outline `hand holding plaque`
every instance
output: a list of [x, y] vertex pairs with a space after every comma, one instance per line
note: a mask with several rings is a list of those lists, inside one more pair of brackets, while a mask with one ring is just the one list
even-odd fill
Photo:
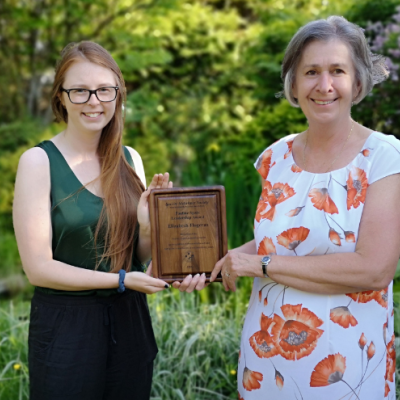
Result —
[[[221, 259], [227, 252], [226, 215], [225, 190], [222, 186], [206, 187], [158, 189], [152, 190], [149, 198], [151, 226], [153, 275], [168, 282], [181, 281], [188, 275], [205, 273], [208, 280], [217, 261]], [[217, 282], [222, 280], [218, 277]]]

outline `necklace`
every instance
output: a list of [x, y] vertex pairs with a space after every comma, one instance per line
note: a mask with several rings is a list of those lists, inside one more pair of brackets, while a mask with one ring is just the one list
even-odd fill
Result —
[[[330, 164], [325, 172], [326, 173], [328, 172], [336, 161], [339, 156], [342, 152], [352, 133], [354, 124], [354, 120], [352, 120], [351, 128], [348, 135], [346, 140], [343, 144], [340, 151]], [[308, 130], [307, 128], [306, 135], [306, 142], [303, 149], [303, 166], [304, 166], [303, 170], [306, 170], [307, 163], [306, 162], [305, 152], [307, 147], [308, 141]]]

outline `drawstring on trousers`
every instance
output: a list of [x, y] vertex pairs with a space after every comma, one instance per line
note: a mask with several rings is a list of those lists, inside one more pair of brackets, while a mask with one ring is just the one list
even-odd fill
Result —
[[115, 320], [113, 311], [112, 306], [112, 304], [109, 304], [104, 306], [104, 325], [108, 326], [109, 324], [110, 326], [110, 334], [112, 342], [115, 344], [117, 343], [115, 337]]

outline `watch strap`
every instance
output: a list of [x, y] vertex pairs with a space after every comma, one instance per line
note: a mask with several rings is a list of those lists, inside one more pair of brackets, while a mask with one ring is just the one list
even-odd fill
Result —
[[269, 278], [267, 269], [269, 262], [270, 264], [271, 258], [268, 256], [264, 256], [261, 261], [262, 271], [265, 278]]

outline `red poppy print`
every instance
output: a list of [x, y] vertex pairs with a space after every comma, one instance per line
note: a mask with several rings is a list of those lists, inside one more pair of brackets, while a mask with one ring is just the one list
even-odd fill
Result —
[[243, 381], [242, 379], [243, 386], [246, 390], [250, 391], [255, 390], [260, 388], [261, 386], [260, 382], [263, 380], [263, 374], [259, 372], [252, 371], [245, 366], [243, 374]]
[[355, 236], [354, 232], [350, 231], [344, 231], [345, 239], [346, 242], [351, 243], [355, 243]]
[[275, 369], [275, 378], [276, 384], [279, 389], [282, 389], [284, 385], [284, 379], [280, 372]]
[[384, 397], [387, 397], [390, 391], [390, 388], [386, 380], [385, 382], [385, 390]]
[[238, 400], [244, 400], [240, 395], [239, 391], [238, 394]]
[[302, 227], [297, 228], [292, 228], [285, 231], [276, 237], [279, 244], [296, 253], [296, 249], [302, 242], [306, 240], [310, 231], [308, 228]]
[[333, 201], [330, 197], [328, 193], [328, 189], [326, 188], [315, 188], [311, 190], [310, 189], [309, 196], [315, 208], [319, 209], [317, 210], [322, 210], [330, 214], [338, 214], [338, 210], [337, 207]]
[[263, 198], [266, 198], [268, 202], [271, 207], [269, 211], [265, 213], [263, 217], [273, 222], [275, 215], [275, 209], [276, 205], [281, 203], [291, 197], [295, 195], [295, 190], [287, 184], [279, 183], [275, 183], [272, 187], [272, 184], [268, 181], [266, 181], [263, 190]]
[[360, 350], [363, 350], [367, 342], [367, 338], [365, 336], [363, 332], [361, 335], [358, 343], [360, 348], [362, 349]]
[[375, 300], [375, 291], [371, 290], [366, 291], [351, 293], [347, 293], [346, 296], [350, 297], [350, 298], [359, 303], [367, 303], [373, 300]]
[[287, 213], [285, 215], [289, 217], [293, 217], [298, 215], [302, 210], [305, 206], [301, 206], [303, 207], [296, 207], [295, 209], [291, 210]]
[[281, 307], [281, 309], [286, 321], [275, 314], [274, 317], [275, 324], [271, 329], [271, 333], [274, 338], [276, 343], [281, 348], [279, 349], [281, 356], [289, 360], [297, 360], [309, 355], [315, 349], [318, 340], [324, 331], [318, 328], [324, 322], [312, 312], [306, 308], [302, 308], [301, 304], [295, 306], [287, 304]]
[[383, 339], [386, 345], [386, 341], [387, 327], [388, 323], [386, 321], [383, 325]]
[[351, 314], [347, 306], [341, 306], [337, 307], [330, 310], [330, 319], [335, 323], [347, 329], [350, 325], [354, 327], [358, 324], [358, 322], [355, 317]]
[[332, 354], [325, 358], [316, 365], [311, 375], [310, 384], [311, 387], [320, 387], [327, 386], [333, 384], [342, 380], [344, 373], [346, 369], [346, 358], [339, 353], [335, 354]]
[[387, 397], [390, 391], [390, 388], [388, 382], [394, 382], [394, 376], [396, 369], [396, 361], [395, 342], [395, 338], [394, 334], [393, 334], [390, 342], [387, 344], [386, 349], [386, 361], [385, 384], [385, 397]]
[[[390, 342], [388, 343], [386, 347], [387, 353], [387, 357], [391, 358], [394, 362], [396, 361], [396, 357], [395, 342], [395, 336], [393, 333]], [[392, 380], [391, 380], [392, 382], [394, 381]]]
[[267, 149], [258, 159], [257, 161], [256, 168], [264, 180], [267, 179], [271, 167], [271, 163], [272, 155], [273, 153], [271, 149]]
[[329, 231], [329, 238], [333, 244], [335, 244], [337, 246], [341, 246], [341, 238], [338, 232], [336, 231], [332, 228], [330, 228]]
[[375, 346], [373, 342], [371, 341], [370, 345], [368, 347], [367, 352], [367, 356], [368, 360], [372, 359], [375, 354]]
[[380, 291], [376, 291], [375, 299], [382, 307], [387, 308], [388, 308], [388, 288], [386, 288]]
[[273, 339], [270, 333], [271, 327], [275, 324], [274, 319], [261, 314], [260, 324], [261, 330], [252, 335], [249, 340], [250, 345], [258, 357], [263, 358], [269, 358], [279, 354], [279, 350], [273, 341]]
[[259, 358], [268, 358], [279, 354], [276, 348], [272, 343], [272, 339], [268, 332], [260, 330], [252, 335], [249, 340], [250, 345], [256, 354]]
[[269, 358], [278, 354], [288, 360], [298, 360], [311, 354], [315, 348], [318, 340], [324, 331], [318, 328], [324, 323], [315, 314], [306, 308], [302, 308], [302, 304], [296, 305], [292, 305], [286, 304], [281, 307], [285, 320], [276, 314], [272, 318], [266, 317], [263, 313], [261, 317], [261, 330], [252, 335], [249, 340], [251, 346], [257, 355], [262, 358]]
[[284, 159], [287, 159], [289, 157], [292, 152], [293, 140], [286, 142], [287, 146], [288, 146], [288, 150], [287, 151], [284, 155]]
[[388, 307], [388, 288], [386, 288], [379, 291], [372, 291], [372, 290], [360, 292], [352, 293], [347, 293], [346, 296], [350, 297], [350, 298], [359, 303], [367, 303], [373, 300], [374, 300], [383, 307], [386, 308]]
[[[259, 300], [260, 303], [262, 299], [262, 293], [263, 289], [264, 288], [260, 289], [258, 294]], [[268, 300], [267, 295], [264, 299], [264, 303], [263, 301], [264, 306], [267, 306], [268, 304]]]
[[302, 171], [302, 169], [295, 164], [292, 164], [291, 168], [292, 172], [297, 173], [303, 172]]
[[295, 192], [293, 188], [292, 188], [287, 184], [279, 183], [275, 183], [272, 187], [270, 182], [266, 181], [266, 183], [263, 189], [267, 189], [267, 197], [269, 202], [271, 206], [275, 206], [283, 202], [289, 198], [295, 195]]
[[257, 207], [256, 214], [255, 218], [258, 223], [259, 221], [260, 223], [261, 219], [265, 218], [264, 215], [266, 214], [268, 207], [268, 202], [264, 200], [265, 199], [261, 196]]
[[360, 204], [365, 202], [366, 193], [368, 186], [368, 182], [365, 171], [357, 167], [353, 167], [350, 171], [349, 176], [347, 182], [347, 208], [349, 211], [351, 207], [358, 208]]
[[269, 255], [276, 254], [276, 249], [274, 244], [273, 243], [271, 238], [265, 237], [264, 238], [260, 243], [259, 245], [257, 254], [260, 255]]
[[360, 152], [363, 156], [368, 157], [370, 154], [370, 150], [368, 149], [364, 149], [364, 150]]

